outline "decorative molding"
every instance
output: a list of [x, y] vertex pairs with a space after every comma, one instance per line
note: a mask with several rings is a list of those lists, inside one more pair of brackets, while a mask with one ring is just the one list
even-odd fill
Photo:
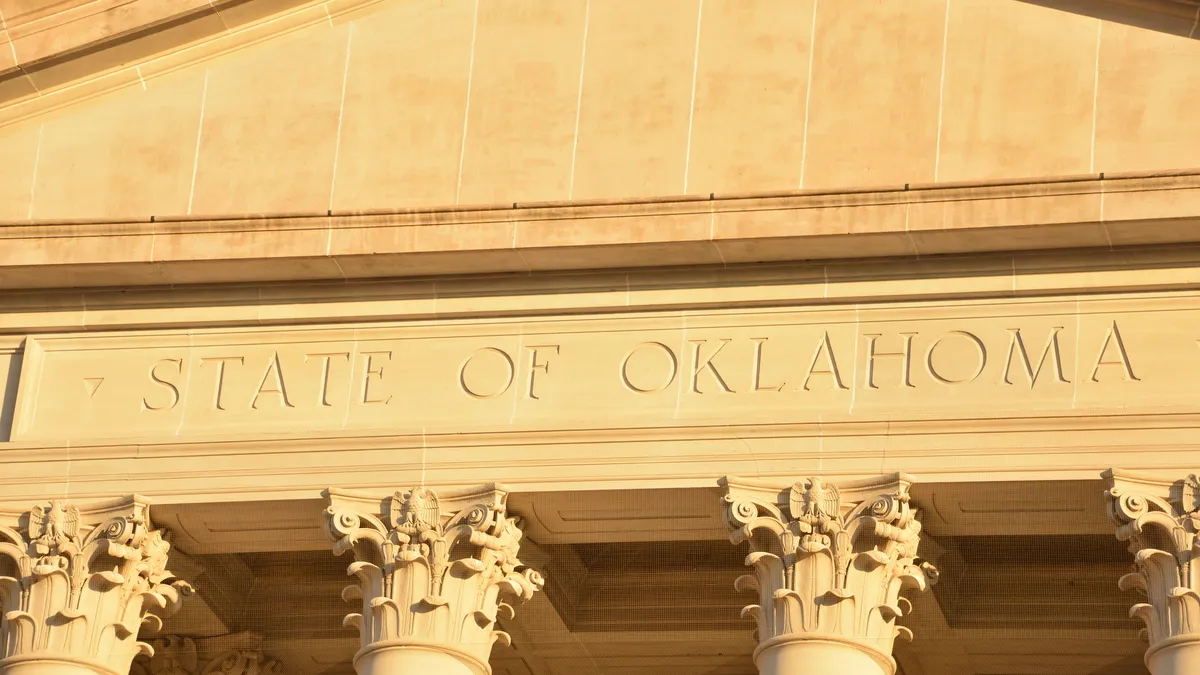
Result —
[[745, 563], [755, 571], [736, 580], [737, 589], [758, 592], [759, 602], [745, 607], [742, 616], [755, 618], [760, 653], [764, 648], [799, 639], [834, 640], [874, 651], [877, 662], [890, 662], [895, 637], [912, 638], [911, 630], [894, 623], [912, 607], [899, 593], [908, 587], [923, 590], [938, 577], [934, 566], [917, 558], [921, 527], [909, 496], [910, 477], [900, 473], [889, 476], [833, 485], [815, 477], [806, 477], [783, 489], [765, 482], [725, 477], [724, 516], [732, 544], [748, 543], [751, 551]]
[[[1192, 224], [1200, 211], [1200, 171], [1162, 171], [951, 184], [897, 185], [883, 188], [656, 198], [629, 201], [553, 202], [403, 209], [365, 213], [357, 211], [192, 216], [163, 213], [150, 218], [119, 217], [70, 221], [0, 221], [2, 289], [113, 287], [370, 279], [386, 269], [396, 278], [615, 269], [805, 262], [846, 259], [919, 258], [935, 255], [1058, 251], [1130, 245], [1200, 243], [1196, 227], [1147, 227], [1165, 221]], [[1033, 285], [1010, 286], [1002, 293], [1041, 292], [1038, 273], [1022, 272]], [[744, 222], [760, 218], [767, 222], [797, 222], [788, 226], [745, 229]], [[235, 249], [207, 244], [219, 234], [243, 242]], [[828, 234], [852, 226], [863, 230], [854, 234]], [[908, 293], [926, 294], [915, 285], [904, 287]], [[1102, 200], [1110, 211], [1099, 219]], [[427, 234], [434, 224], [440, 235]]]
[[154, 654], [150, 657], [136, 660], [131, 671], [131, 675], [284, 675], [284, 666], [279, 662], [264, 656], [261, 650], [262, 636], [252, 633], [241, 633], [234, 635], [200, 639], [177, 636], [169, 636], [153, 641]]
[[166, 568], [170, 546], [161, 530], [155, 530], [149, 521], [148, 502], [137, 495], [83, 508], [57, 500], [37, 506], [15, 518], [16, 527], [0, 523], [0, 627], [0, 671], [13, 664], [46, 659], [107, 672], [126, 673], [136, 654], [153, 654], [152, 646], [136, 639], [143, 624], [154, 630], [161, 628], [161, 616], [176, 609], [191, 589], [187, 583], [176, 579]]
[[1195, 473], [1174, 482], [1145, 477], [1114, 469], [1103, 472], [1107, 488], [1105, 493], [1108, 516], [1116, 527], [1116, 538], [1129, 543], [1129, 551], [1134, 554], [1134, 571], [1119, 579], [1120, 590], [1137, 589], [1147, 600], [1131, 607], [1130, 616], [1141, 620], [1146, 626], [1141, 632], [1151, 645], [1146, 658], [1159, 648], [1176, 643], [1178, 638], [1189, 635], [1191, 641], [1200, 642], [1200, 540], [1196, 537], [1200, 526], [1200, 480]]
[[448, 653], [477, 673], [490, 673], [487, 663], [493, 643], [510, 644], [509, 635], [494, 628], [498, 618], [512, 618], [513, 610], [501, 597], [529, 600], [544, 584], [540, 573], [524, 566], [518, 558], [522, 534], [519, 520], [507, 514], [507, 489], [493, 485], [461, 491], [443, 491], [441, 495], [424, 487], [407, 488], [383, 499], [332, 488], [326, 490], [326, 531], [334, 542], [334, 555], [353, 552], [355, 559], [347, 571], [359, 580], [341, 593], [345, 601], [361, 600], [362, 612], [348, 614], [343, 624], [359, 630], [361, 647], [355, 657], [356, 669], [361, 661], [390, 648], [416, 646]]

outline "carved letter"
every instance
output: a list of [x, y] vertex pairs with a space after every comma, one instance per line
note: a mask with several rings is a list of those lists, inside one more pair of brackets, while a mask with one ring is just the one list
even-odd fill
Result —
[[167, 388], [171, 391], [171, 401], [169, 404], [158, 406], [151, 405], [144, 397], [142, 401], [143, 410], [149, 410], [153, 411], [173, 409], [180, 402], [180, 393], [178, 387], [174, 384], [159, 376], [156, 371], [160, 365], [171, 363], [176, 364], [177, 371], [182, 375], [183, 359], [162, 359], [152, 367], [149, 374], [151, 380]]
[[206, 357], [200, 359], [200, 367], [209, 362], [215, 362], [218, 364], [217, 369], [214, 404], [216, 410], [226, 410], [222, 405], [223, 382], [225, 371], [225, 363], [235, 361], [240, 364], [244, 364], [244, 357]]
[[[494, 398], [507, 392], [512, 385], [515, 378], [515, 365], [511, 356], [501, 349], [490, 347], [486, 347], [478, 350], [467, 359], [460, 368], [459, 378], [460, 386], [465, 393], [473, 398], [480, 399]], [[467, 384], [466, 372], [468, 367], [475, 358], [484, 353], [494, 353], [500, 355], [504, 362], [507, 372], [503, 385], [493, 392], [489, 393], [480, 393]]]
[[[664, 344], [659, 342], [647, 342], [639, 345], [629, 352], [622, 361], [621, 368], [622, 381], [627, 388], [637, 393], [652, 393], [661, 392], [671, 385], [678, 373], [678, 359], [672, 350]], [[636, 353], [644, 347], [655, 347], [664, 351], [669, 359], [670, 367], [669, 374], [665, 382], [660, 386], [643, 388], [633, 384], [629, 376], [628, 366], [631, 359]]]
[[[973, 381], [981, 375], [985, 367], [987, 359], [986, 348], [982, 341], [972, 333], [964, 331], [949, 331], [947, 335], [940, 338], [929, 347], [926, 357], [926, 364], [929, 374], [937, 381], [948, 384], [959, 384]], [[955, 380], [943, 376], [936, 371], [933, 364], [933, 355], [935, 350], [945, 338], [952, 335], [959, 335], [965, 337], [971, 341], [978, 351], [979, 363], [973, 374], [966, 378]]]
[[782, 391], [785, 385], [783, 382], [776, 386], [769, 385], [765, 386], [760, 386], [761, 369], [763, 345], [769, 338], [750, 338], [755, 344], [755, 351], [752, 372], [752, 383], [753, 391]]
[[[1101, 365], [1120, 365], [1124, 368], [1126, 380], [1141, 381], [1133, 373], [1129, 358], [1115, 319], [1107, 331], [1091, 376], [1092, 382], [1098, 382], [1097, 374]], [[1110, 342], [1115, 342], [1117, 354], [1119, 360], [1109, 361], [1104, 360]]]
[[346, 357], [348, 362], [350, 355], [347, 351], [339, 353], [314, 353], [305, 355], [305, 362], [307, 363], [310, 357], [321, 357], [323, 361], [322, 366], [322, 374], [318, 402], [318, 406], [331, 407], [327, 399], [331, 357], [340, 356]]
[[1025, 370], [1030, 379], [1030, 387], [1032, 388], [1049, 354], [1053, 351], [1055, 368], [1055, 376], [1057, 381], [1065, 383], [1069, 382], [1063, 375], [1062, 362], [1058, 339], [1058, 334], [1064, 327], [1053, 327], [1036, 369], [1033, 368], [1019, 329], [1008, 329], [1012, 334], [1003, 380], [1005, 384], [1013, 384], [1010, 374], [1014, 351], [1019, 350]]
[[694, 355], [691, 379], [691, 392], [699, 394], [698, 381], [699, 375], [706, 369], [711, 373], [724, 392], [733, 393], [712, 363], [712, 361], [732, 339], [720, 339], [720, 346], [701, 362], [701, 348], [707, 340], [693, 340], [687, 341], [694, 346]]
[[916, 333], [900, 333], [905, 339], [902, 352], [876, 352], [876, 341], [882, 334], [864, 334], [864, 337], [869, 338], [866, 373], [866, 383], [869, 388], [876, 389], [880, 388], [874, 382], [875, 366], [875, 358], [883, 356], [898, 356], [903, 358], [902, 369], [902, 378], [903, 386], [910, 387], [916, 387], [911, 382], [910, 374], [911, 368], [911, 353], [912, 341]]
[[[849, 389], [841, 380], [828, 332], [825, 332], [822, 338], [818, 343], [802, 386], [804, 390], [809, 391], [809, 382], [813, 374], [831, 374], [834, 378], [834, 383], [837, 389]], [[816, 370], [817, 363], [822, 353], [826, 354], [829, 368], [825, 370]]]
[[362, 404], [369, 404], [381, 403], [386, 405], [393, 398], [390, 394], [384, 399], [371, 399], [369, 393], [369, 386], [373, 375], [380, 381], [383, 379], [383, 366], [381, 365], [377, 368], [372, 368], [373, 356], [386, 356], [389, 362], [392, 357], [392, 351], [377, 351], [375, 352], [363, 352], [362, 354], [365, 358], [365, 369], [362, 390]]
[[539, 370], [548, 375], [549, 363], [538, 363], [538, 349], [553, 349], [555, 354], [560, 354], [560, 345], [541, 345], [527, 347], [530, 353], [530, 367], [527, 397], [536, 400], [539, 398], [535, 395], [535, 371]]
[[[279, 360], [278, 352], [275, 352], [269, 363], [268, 367], [261, 380], [251, 404], [251, 409], [258, 409], [257, 402], [262, 393], [271, 393], [280, 395], [283, 406], [289, 408], [295, 407], [290, 402], [287, 394], [285, 385]], [[270, 376], [274, 373], [275, 378], [274, 388], [268, 389], [264, 389]]]

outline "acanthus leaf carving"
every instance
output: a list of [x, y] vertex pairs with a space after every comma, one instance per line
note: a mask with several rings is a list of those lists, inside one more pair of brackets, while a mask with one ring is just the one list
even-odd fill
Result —
[[506, 491], [494, 485], [478, 489], [438, 494], [422, 486], [398, 491], [383, 500], [352, 492], [327, 489], [326, 528], [337, 556], [352, 551], [355, 557], [347, 572], [358, 581], [342, 591], [343, 600], [360, 602], [361, 611], [347, 615], [343, 625], [356, 627], [360, 635], [360, 656], [384, 645], [408, 642], [445, 646], [448, 650], [465, 655], [481, 672], [486, 672], [488, 656], [494, 642], [507, 643], [508, 636], [495, 628], [498, 618], [512, 615], [512, 608], [501, 599], [528, 600], [545, 584], [539, 572], [524, 566], [518, 557], [522, 535], [519, 520], [507, 514]]
[[262, 636], [254, 633], [241, 633], [216, 637], [195, 639], [187, 637], [171, 635], [153, 641], [154, 655], [136, 659], [130, 675], [283, 675], [285, 669], [281, 663], [265, 656], [261, 650]]
[[103, 671], [127, 672], [135, 655], [153, 653], [151, 645], [136, 640], [142, 627], [160, 628], [161, 616], [175, 610], [192, 588], [185, 582], [174, 578], [166, 566], [170, 546], [162, 533], [150, 525], [147, 501], [135, 496], [82, 509], [59, 500], [36, 505], [0, 528], [0, 671], [8, 663], [46, 657], [75, 662]]
[[1117, 539], [1129, 543], [1130, 552], [1134, 554], [1133, 571], [1122, 577], [1118, 584], [1121, 590], [1137, 590], [1147, 601], [1131, 606], [1130, 616], [1144, 622], [1143, 635], [1153, 648], [1171, 639], [1194, 634], [1200, 641], [1200, 537], [1200, 478], [1193, 474], [1175, 482], [1161, 481], [1111, 469], [1103, 474], [1107, 484], [1105, 495], [1108, 516], [1115, 526]]
[[936, 568], [916, 558], [921, 528], [908, 494], [910, 480], [901, 474], [880, 480], [850, 482], [839, 487], [815, 477], [801, 479], [782, 489], [763, 482], [733, 478], [722, 478], [724, 517], [733, 544], [748, 543], [751, 550], [745, 562], [754, 572], [739, 578], [735, 584], [736, 590], [757, 592], [759, 600], [743, 609], [743, 617], [755, 618], [759, 643], [786, 638], [834, 636], [868, 646], [889, 659], [895, 638], [910, 638], [912, 633], [894, 622], [912, 606], [899, 593], [908, 587], [923, 590], [936, 580]]

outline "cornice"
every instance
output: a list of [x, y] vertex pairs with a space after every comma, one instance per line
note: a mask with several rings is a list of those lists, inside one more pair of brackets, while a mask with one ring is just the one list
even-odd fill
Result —
[[1031, 250], [1054, 250], [1200, 242], [1200, 170], [965, 184], [912, 185], [859, 190], [668, 198], [618, 202], [567, 202], [373, 212], [337, 212], [196, 218], [152, 218], [148, 221], [0, 222], [0, 289], [169, 285], [508, 273], [525, 274], [569, 270], [902, 257]]
[[5, 18], [0, 31], [0, 127], [117, 89], [142, 85], [145, 81], [228, 52], [310, 26], [374, 4], [381, 0], [95, 0], [88, 2], [65, 2]]
[[1195, 38], [1200, 37], [1200, 3], [1195, 0], [1021, 0], [1029, 3], [1061, 10], [1183, 37]]

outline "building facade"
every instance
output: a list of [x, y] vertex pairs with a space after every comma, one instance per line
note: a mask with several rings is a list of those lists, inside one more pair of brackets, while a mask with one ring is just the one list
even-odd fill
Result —
[[0, 675], [630, 675], [644, 672], [689, 675], [1179, 675], [1200, 673], [1200, 394], [1200, 3], [1168, 0], [0, 0]]

